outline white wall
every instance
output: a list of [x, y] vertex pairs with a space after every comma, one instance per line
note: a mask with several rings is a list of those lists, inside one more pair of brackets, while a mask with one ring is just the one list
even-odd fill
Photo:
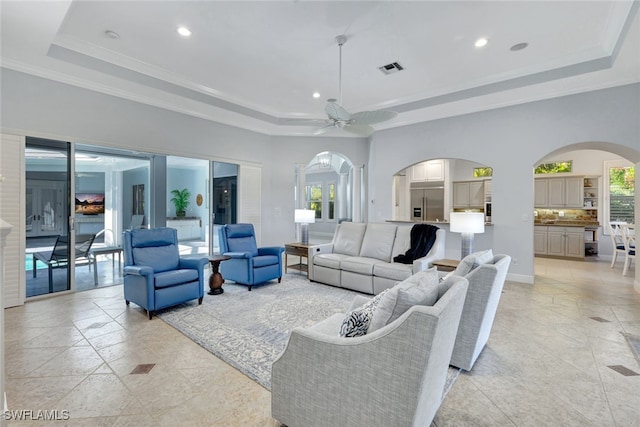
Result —
[[533, 257], [533, 178], [532, 167], [549, 154], [573, 144], [583, 143], [574, 148], [600, 148], [617, 153], [635, 163], [640, 161], [640, 84], [635, 84], [461, 116], [376, 132], [371, 138], [368, 187], [377, 191], [370, 203], [370, 220], [381, 221], [391, 217], [392, 197], [391, 191], [392, 175], [418, 159], [457, 158], [471, 160], [493, 167], [493, 222], [494, 252], [511, 254], [514, 262], [510, 270], [512, 278], [530, 282], [534, 276]]
[[440, 158], [457, 158], [473, 161], [493, 167], [494, 251], [511, 254], [515, 262], [510, 271], [513, 279], [533, 280], [533, 180], [532, 167], [551, 153], [580, 142], [575, 148], [603, 149], [614, 152], [637, 164], [640, 159], [640, 84], [630, 85], [428, 122], [376, 132], [370, 139], [268, 136], [97, 93], [2, 68], [2, 113], [0, 127], [4, 132], [61, 139], [70, 141], [237, 163], [247, 162], [262, 165], [262, 244], [281, 244], [295, 238], [293, 189], [296, 164], [307, 164], [319, 151], [340, 151], [356, 165], [364, 165], [368, 201], [365, 213], [370, 221], [383, 221], [392, 218], [392, 175], [418, 160]]
[[4, 132], [22, 135], [37, 136], [90, 144], [233, 163], [260, 165], [262, 169], [262, 243], [266, 245], [279, 244], [295, 240], [293, 187], [295, 183], [295, 164], [307, 164], [320, 151], [333, 151], [342, 153], [355, 164], [365, 164], [368, 156], [368, 142], [365, 138], [299, 137], [273, 137], [173, 112], [102, 94], [3, 68], [1, 75], [2, 88], [0, 126]]

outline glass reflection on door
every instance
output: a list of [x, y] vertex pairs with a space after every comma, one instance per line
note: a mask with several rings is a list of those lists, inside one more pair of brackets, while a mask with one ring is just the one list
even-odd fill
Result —
[[25, 213], [26, 217], [26, 250], [25, 254], [26, 286], [26, 296], [28, 297], [69, 290], [70, 286], [69, 269], [69, 229], [68, 225], [69, 209], [69, 166], [70, 144], [66, 142], [27, 138], [25, 151], [26, 195]]

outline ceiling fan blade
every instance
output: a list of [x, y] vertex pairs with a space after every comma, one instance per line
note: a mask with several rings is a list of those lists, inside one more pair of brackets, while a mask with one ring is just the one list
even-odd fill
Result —
[[364, 124], [357, 124], [353, 123], [355, 124], [348, 124], [341, 128], [348, 132], [358, 135], [363, 136], [367, 136], [371, 135], [374, 131], [374, 130], [371, 126]]
[[316, 130], [313, 134], [316, 135], [321, 135], [325, 133], [335, 126], [334, 124], [329, 124], [329, 125], [322, 127]]
[[355, 123], [368, 125], [378, 123], [389, 120], [396, 117], [398, 113], [393, 111], [385, 110], [377, 110], [375, 111], [365, 111], [356, 113], [351, 116], [351, 120]]
[[351, 114], [346, 111], [342, 106], [335, 102], [328, 102], [325, 108], [326, 112], [331, 119], [338, 120], [347, 121], [351, 119]]

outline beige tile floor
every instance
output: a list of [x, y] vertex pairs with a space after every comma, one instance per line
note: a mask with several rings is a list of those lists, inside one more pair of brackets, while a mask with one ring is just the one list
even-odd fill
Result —
[[[121, 285], [34, 301], [5, 311], [6, 389], [10, 409], [68, 410], [71, 420], [52, 425], [91, 426], [278, 426], [270, 416], [270, 393], [263, 388], [209, 353], [157, 318], [149, 321], [142, 311], [124, 305]], [[640, 375], [625, 376], [608, 367], [619, 365], [640, 374], [640, 362], [635, 359], [621, 332], [640, 334], [640, 295], [632, 290], [632, 277], [622, 278], [621, 263], [612, 271], [607, 262], [571, 262], [536, 258], [536, 278], [534, 286], [507, 282], [489, 342], [472, 371], [461, 375], [442, 405], [433, 423], [439, 426], [640, 426]], [[140, 365], [151, 365], [148, 373], [131, 373]], [[9, 425], [43, 425], [47, 422], [9, 422]]]

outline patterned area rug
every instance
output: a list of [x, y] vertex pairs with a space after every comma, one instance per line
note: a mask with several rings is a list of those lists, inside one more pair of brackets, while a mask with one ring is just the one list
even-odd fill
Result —
[[[246, 286], [224, 283], [224, 294], [214, 296], [206, 295], [201, 307], [194, 301], [160, 311], [157, 316], [209, 351], [266, 388], [270, 390], [271, 365], [286, 345], [290, 331], [295, 327], [308, 327], [336, 313], [344, 313], [357, 292], [311, 282], [299, 274], [284, 274], [281, 284], [274, 283], [255, 287], [249, 292]], [[458, 369], [450, 368], [443, 398], [452, 386], [459, 373]]]

